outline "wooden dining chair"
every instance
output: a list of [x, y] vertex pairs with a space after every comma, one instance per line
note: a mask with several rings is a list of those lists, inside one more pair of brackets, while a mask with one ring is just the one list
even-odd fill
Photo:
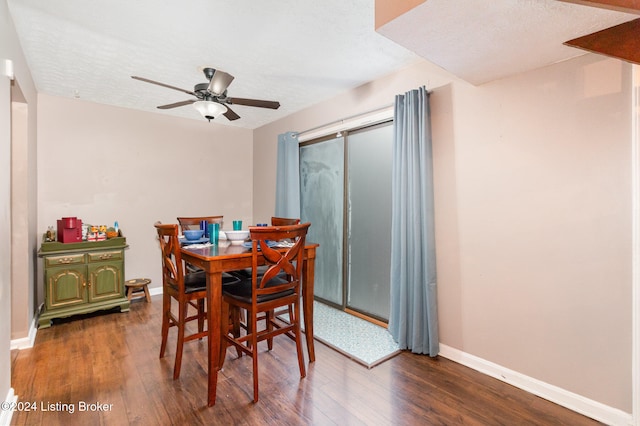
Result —
[[[284, 226], [295, 225], [299, 224], [301, 220], [298, 218], [293, 218], [277, 217], [273, 216], [271, 219], [271, 226]], [[231, 272], [232, 274], [242, 279], [245, 279], [251, 277], [252, 270], [250, 267], [245, 269]], [[258, 266], [258, 275], [261, 276], [267, 268], [264, 266]], [[287, 312], [285, 310], [281, 310], [275, 313], [270, 313], [273, 315], [280, 315]], [[269, 349], [272, 350], [272, 341], [270, 338], [268, 341]], [[258, 318], [259, 321], [265, 319], [267, 315], [264, 315]], [[245, 328], [250, 325], [244, 323], [241, 325]]]
[[180, 231], [183, 232], [188, 229], [200, 229], [200, 224], [202, 220], [206, 220], [209, 223], [219, 223], [221, 229], [223, 222], [223, 216], [222, 215], [218, 216], [214, 216], [194, 217], [177, 217], [178, 222], [180, 226]]
[[[173, 378], [177, 379], [180, 375], [182, 356], [184, 343], [191, 340], [200, 339], [207, 336], [204, 326], [206, 318], [205, 304], [206, 296], [206, 275], [203, 271], [186, 274], [181, 255], [177, 224], [164, 224], [157, 222], [154, 226], [156, 227], [161, 250], [162, 264], [163, 298], [160, 358], [164, 358], [168, 336], [169, 328], [176, 326], [178, 331]], [[223, 275], [223, 286], [240, 282], [237, 277]], [[190, 334], [186, 334], [187, 323], [197, 320], [197, 332]], [[177, 316], [172, 310], [172, 298], [177, 301], [178, 309]], [[189, 315], [189, 307], [195, 308], [197, 313]], [[239, 331], [233, 333], [239, 335]]]
[[[284, 334], [295, 341], [301, 379], [306, 376], [301, 336], [300, 319], [300, 302], [303, 255], [306, 236], [310, 223], [277, 227], [249, 227], [252, 244], [252, 277], [233, 285], [225, 286], [223, 290], [222, 318], [231, 318], [233, 310], [246, 309], [248, 318], [247, 335], [235, 336], [230, 333], [221, 337], [221, 346], [220, 369], [224, 362], [226, 348], [230, 345], [253, 358], [253, 368], [254, 402], [258, 402], [258, 342]], [[271, 313], [279, 307], [287, 307], [289, 314], [288, 321], [283, 321]], [[285, 250], [271, 247], [268, 242], [288, 240], [294, 244]], [[258, 265], [262, 258], [268, 268], [262, 276], [258, 275]], [[261, 313], [266, 316], [265, 328], [258, 329], [258, 317]]]

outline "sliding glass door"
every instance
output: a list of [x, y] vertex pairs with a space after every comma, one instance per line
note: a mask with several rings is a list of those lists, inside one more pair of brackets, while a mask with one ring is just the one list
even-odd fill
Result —
[[315, 295], [318, 299], [343, 309], [351, 309], [384, 321], [388, 320], [389, 310], [391, 196], [391, 149], [393, 136], [391, 122], [386, 124], [343, 133], [338, 137], [311, 141], [301, 144], [300, 157], [301, 218], [303, 222], [311, 222], [308, 239], [320, 244], [316, 259], [315, 278]]
[[348, 198], [348, 221], [347, 225], [348, 239], [348, 254], [347, 307], [379, 319], [388, 320], [389, 314], [390, 282], [390, 261], [391, 193], [392, 125], [387, 125], [348, 134]]

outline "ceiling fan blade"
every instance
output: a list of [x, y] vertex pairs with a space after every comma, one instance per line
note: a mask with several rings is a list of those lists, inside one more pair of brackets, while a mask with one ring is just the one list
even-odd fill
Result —
[[237, 98], [228, 98], [226, 101], [227, 103], [237, 105], [242, 105], [256, 107], [275, 109], [279, 109], [280, 103], [276, 101], [270, 101], [253, 99], [241, 98]]
[[221, 96], [234, 79], [233, 76], [225, 72], [218, 70], [216, 70], [210, 81], [207, 91], [215, 96]]
[[170, 104], [158, 106], [157, 108], [160, 109], [169, 109], [178, 107], [186, 105], [192, 104], [197, 100], [188, 100], [186, 101], [182, 101]]
[[232, 110], [228, 105], [224, 105], [227, 109], [227, 111], [223, 114], [229, 121], [233, 121], [239, 119], [240, 117], [237, 113]]
[[157, 85], [179, 91], [190, 95], [197, 96], [194, 92], [180, 88], [159, 82], [145, 78], [137, 76], [131, 76], [131, 78], [145, 82]]

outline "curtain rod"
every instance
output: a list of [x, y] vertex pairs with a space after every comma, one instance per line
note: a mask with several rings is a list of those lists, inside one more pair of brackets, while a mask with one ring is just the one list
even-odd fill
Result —
[[372, 124], [393, 118], [394, 104], [390, 104], [384, 107], [364, 113], [355, 115], [320, 126], [300, 132], [296, 133], [299, 143], [320, 137], [361, 126], [368, 124]]

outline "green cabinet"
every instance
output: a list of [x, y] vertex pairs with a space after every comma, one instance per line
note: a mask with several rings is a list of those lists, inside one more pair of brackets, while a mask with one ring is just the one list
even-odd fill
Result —
[[50, 327], [52, 319], [119, 307], [121, 312], [129, 311], [129, 302], [125, 295], [124, 276], [124, 251], [127, 247], [125, 238], [119, 237], [112, 240], [66, 244], [54, 242], [43, 243], [37, 255], [43, 258], [45, 286], [45, 300], [44, 309], [39, 318], [39, 328]]

